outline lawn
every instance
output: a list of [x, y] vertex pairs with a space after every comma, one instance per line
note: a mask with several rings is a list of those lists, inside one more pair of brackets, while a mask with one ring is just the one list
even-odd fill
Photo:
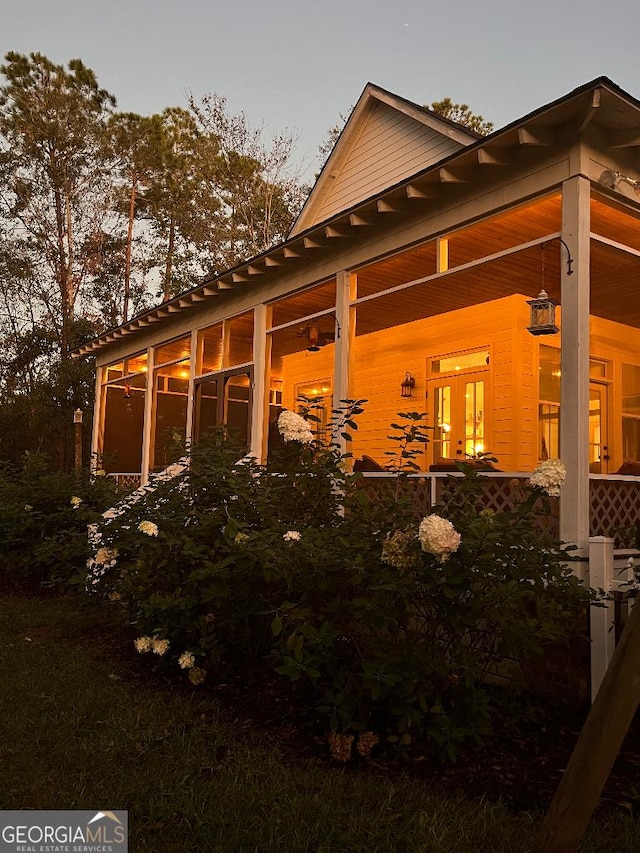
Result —
[[[275, 733], [260, 731], [201, 690], [192, 692], [154, 683], [140, 669], [140, 659], [128, 654], [131, 639], [113, 624], [113, 615], [79, 597], [26, 597], [15, 595], [0, 599], [0, 714], [4, 744], [0, 753], [0, 809], [129, 809], [130, 849], [136, 853], [177, 853], [189, 850], [214, 853], [346, 853], [352, 851], [419, 853], [518, 853], [533, 850], [540, 813], [511, 812], [502, 804], [445, 796], [427, 782], [366, 765], [337, 767], [316, 759], [298, 758], [282, 748]], [[640, 851], [640, 823], [620, 808], [596, 815], [582, 851]]]

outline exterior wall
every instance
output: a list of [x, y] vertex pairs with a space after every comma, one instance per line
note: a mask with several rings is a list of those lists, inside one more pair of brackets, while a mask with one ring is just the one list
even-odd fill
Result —
[[[488, 420], [488, 450], [497, 455], [502, 470], [530, 470], [538, 461], [533, 459], [537, 445], [537, 388], [533, 386], [533, 351], [526, 332], [526, 305], [524, 296], [514, 296], [357, 337], [354, 344], [350, 397], [367, 400], [353, 440], [353, 457], [370, 456], [383, 466], [388, 461], [384, 451], [392, 450], [395, 443], [388, 440], [390, 425], [401, 411], [427, 411], [427, 426], [434, 423], [433, 394], [429, 392], [428, 364], [431, 358], [467, 350], [490, 349], [490, 369], [482, 373], [487, 382], [486, 416]], [[332, 374], [332, 347], [325, 347], [318, 353], [301, 352], [284, 358], [284, 383], [283, 406], [295, 408], [294, 389], [298, 383], [322, 379]], [[417, 381], [411, 400], [401, 399], [400, 384], [408, 370]], [[522, 383], [516, 366], [527, 346], [529, 379]], [[423, 467], [434, 461], [430, 448], [424, 460]], [[527, 443], [515, 440], [519, 431], [528, 437]]]
[[414, 119], [378, 101], [364, 121], [360, 132], [352, 145], [345, 162], [338, 174], [330, 175], [331, 185], [314, 211], [313, 222], [321, 222], [365, 199], [458, 151], [462, 145], [421, 124]]

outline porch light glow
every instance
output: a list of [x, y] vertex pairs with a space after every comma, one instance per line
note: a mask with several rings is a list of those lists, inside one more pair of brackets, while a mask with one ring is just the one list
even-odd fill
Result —
[[415, 379], [409, 371], [407, 371], [405, 379], [401, 382], [401, 394], [402, 398], [409, 398], [413, 397], [412, 392], [415, 386]]
[[549, 296], [543, 288], [537, 298], [526, 301], [530, 308], [530, 324], [527, 328], [532, 335], [547, 335], [559, 333], [559, 329], [555, 322], [555, 308], [558, 302]]

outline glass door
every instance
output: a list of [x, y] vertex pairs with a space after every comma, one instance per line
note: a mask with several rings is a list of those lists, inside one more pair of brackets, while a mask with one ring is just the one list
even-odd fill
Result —
[[486, 451], [486, 378], [477, 375], [461, 375], [444, 379], [430, 380], [430, 395], [432, 402], [431, 420], [434, 426], [432, 442], [433, 461], [454, 459], [461, 460], [479, 455]]
[[608, 473], [609, 451], [607, 433], [608, 420], [607, 415], [608, 389], [607, 385], [591, 382], [589, 396], [589, 473], [602, 474]]

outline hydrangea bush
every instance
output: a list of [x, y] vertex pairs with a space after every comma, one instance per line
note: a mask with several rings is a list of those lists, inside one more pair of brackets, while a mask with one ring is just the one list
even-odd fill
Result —
[[[487, 481], [467, 465], [445, 503], [416, 524], [404, 488], [390, 489], [382, 502], [369, 499], [358, 474], [350, 474], [336, 444], [325, 446], [312, 437], [311, 419], [291, 412], [280, 415], [281, 444], [265, 468], [246, 458], [221, 430], [209, 446], [194, 448], [189, 466], [130, 504], [97, 531], [90, 586], [124, 607], [136, 632], [136, 648], [149, 659], [197, 685], [224, 676], [228, 668], [240, 665], [271, 666], [284, 678], [306, 682], [317, 711], [331, 733], [331, 750], [339, 760], [369, 753], [378, 742], [428, 750], [451, 760], [469, 739], [479, 740], [489, 729], [495, 710], [508, 694], [490, 686], [498, 673], [542, 651], [545, 644], [568, 637], [574, 618], [593, 598], [567, 567], [567, 553], [532, 522], [550, 509], [539, 482], [526, 486], [514, 512], [493, 513], [485, 508]], [[397, 477], [400, 484], [426, 439], [421, 415], [408, 412], [408, 427], [399, 430]], [[346, 401], [334, 424], [334, 433], [350, 434], [363, 401]]]

